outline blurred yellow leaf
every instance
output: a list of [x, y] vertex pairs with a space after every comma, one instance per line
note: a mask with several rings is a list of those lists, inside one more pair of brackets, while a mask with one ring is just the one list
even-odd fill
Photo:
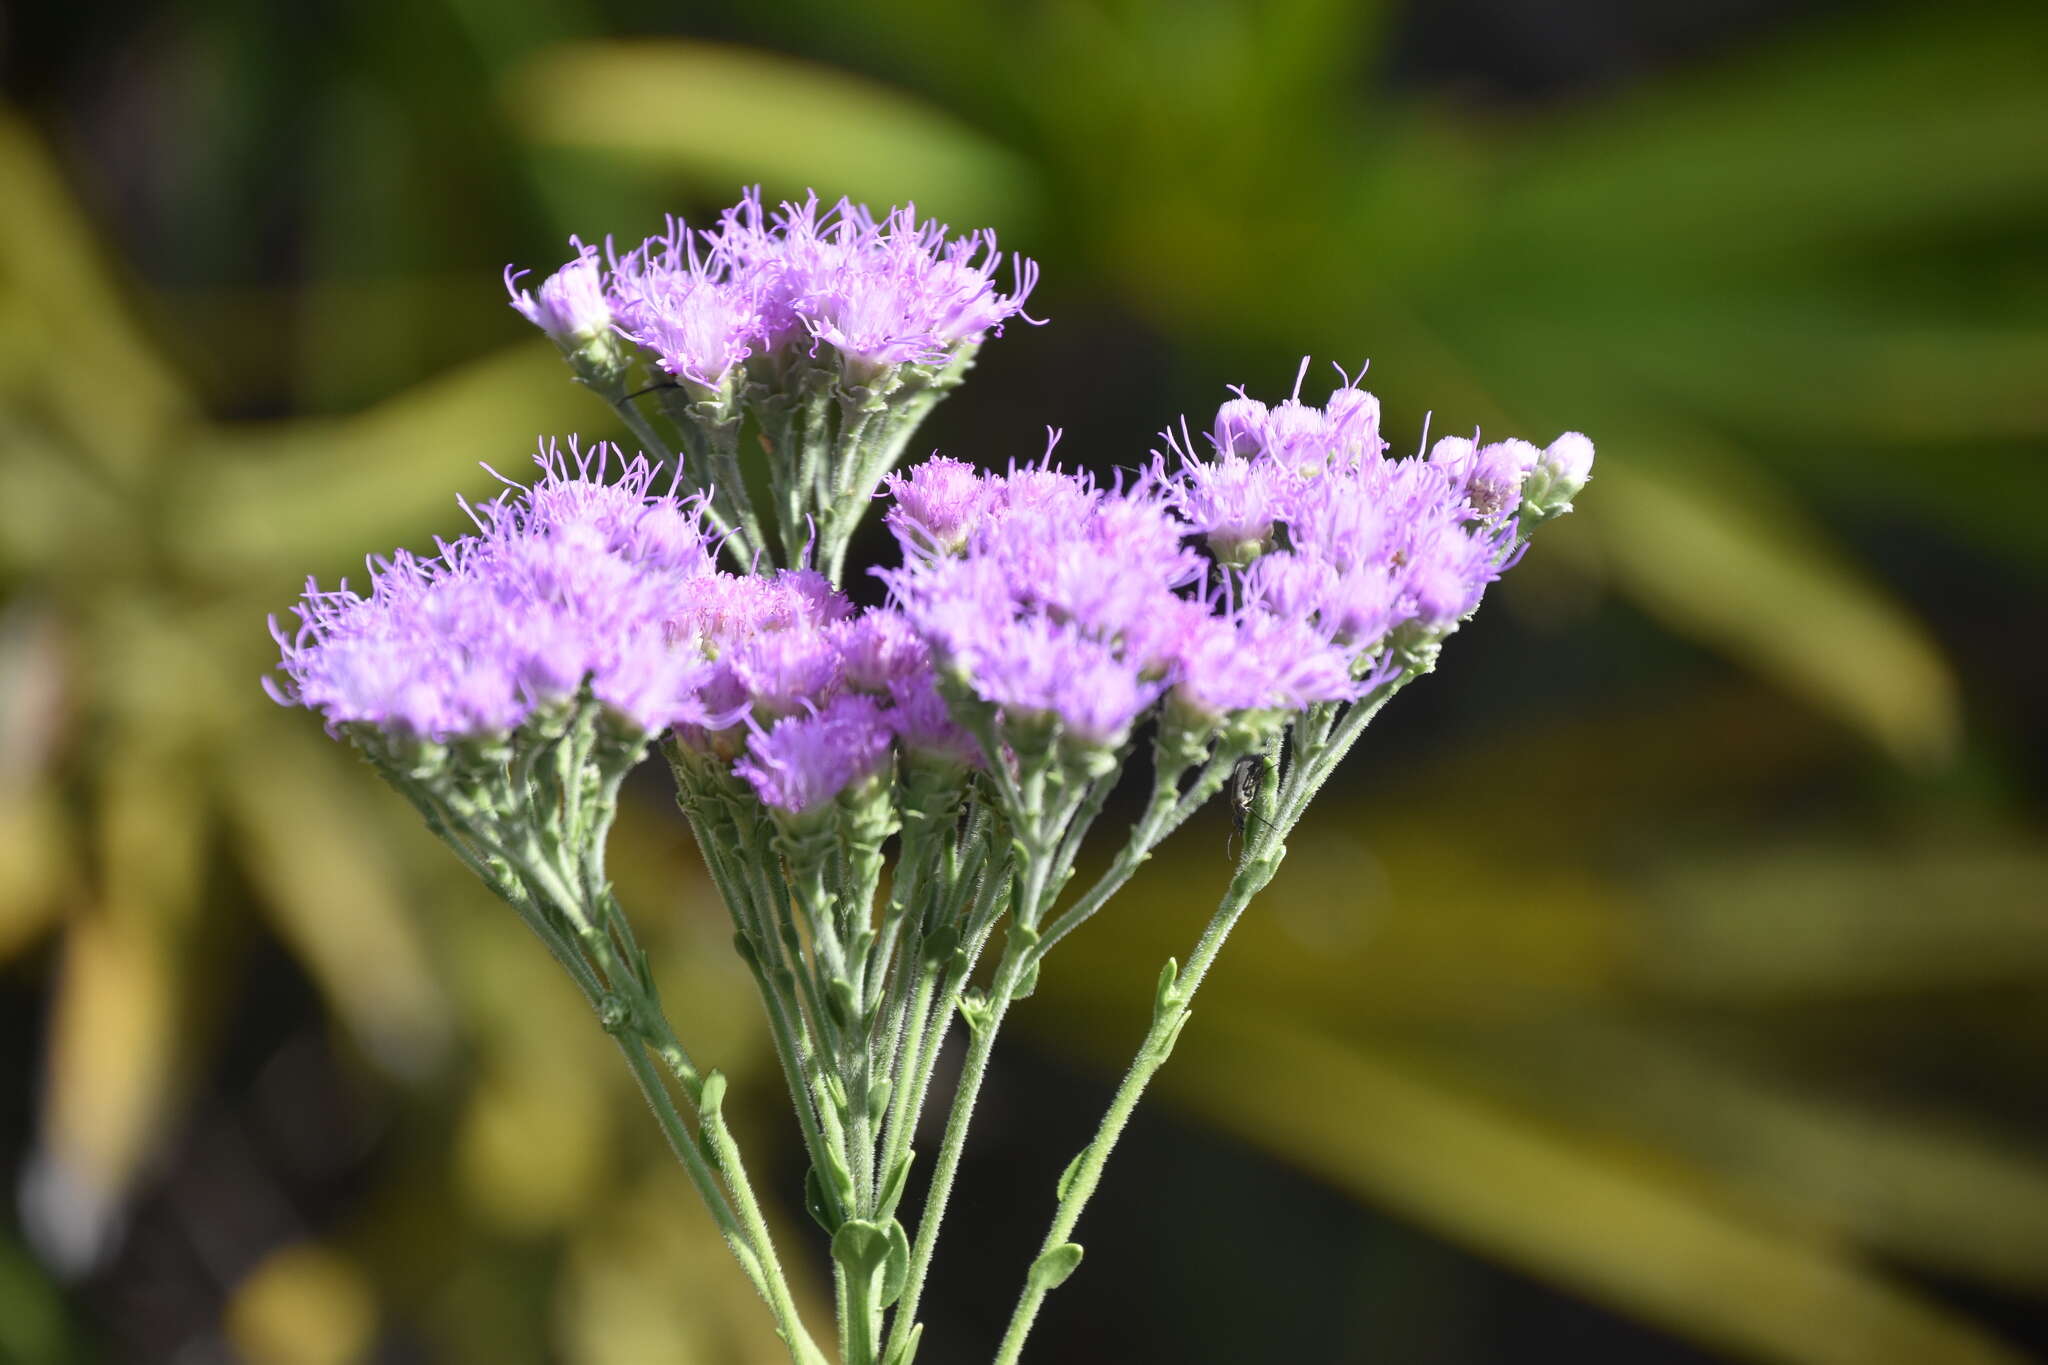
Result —
[[184, 736], [168, 728], [154, 732], [121, 725], [103, 736], [121, 756], [99, 770], [97, 845], [99, 892], [109, 913], [134, 922], [169, 945], [184, 943], [202, 907], [202, 873], [213, 816], [206, 802], [193, 800], [193, 779], [201, 759], [175, 745]]
[[379, 1316], [375, 1294], [359, 1268], [337, 1252], [315, 1244], [299, 1243], [271, 1252], [236, 1288], [225, 1313], [225, 1331], [242, 1357], [252, 1365], [347, 1365], [368, 1358]]
[[298, 716], [262, 716], [222, 763], [221, 793], [244, 862], [278, 933], [305, 965], [333, 1007], [381, 1065], [398, 1074], [418, 1078], [437, 1067], [451, 1038], [446, 1004], [433, 976], [396, 869], [375, 836], [382, 824], [364, 784], [344, 781], [339, 766], [353, 761], [353, 752], [330, 748], [301, 731]]
[[1925, 767], [1950, 755], [1960, 730], [1955, 685], [1947, 664], [1926, 632], [1778, 502], [1761, 480], [1723, 464], [1677, 465], [1629, 458], [1630, 438], [1655, 439], [1648, 427], [1602, 436], [1606, 458], [1582, 502], [1619, 584], [1676, 630], [1720, 645], [1788, 688], [1861, 729], [1901, 760]]
[[1648, 876], [1649, 911], [1640, 921], [1643, 976], [1659, 989], [1689, 1000], [1757, 1004], [1793, 999], [1873, 997], [2048, 979], [2048, 854], [2024, 836], [2001, 839], [1981, 828], [1967, 840], [1873, 845], [1843, 842], [1785, 843], [1698, 851], [1659, 865]]
[[[779, 1365], [788, 1359], [762, 1303], [752, 1294], [684, 1177], [663, 1166], [581, 1228], [572, 1243], [563, 1294], [559, 1345], [565, 1357], [579, 1365]], [[815, 1290], [802, 1280], [800, 1260], [784, 1254], [784, 1267], [797, 1277], [800, 1304], [816, 1332], [829, 1326], [829, 1316], [818, 1315]], [[778, 1244], [789, 1248], [789, 1234], [778, 1229]]]
[[[1446, 1011], [1512, 1016], [1544, 1001], [1611, 998], [1626, 984], [1635, 948], [1626, 903], [1569, 859], [1520, 854], [1511, 844], [1496, 859], [1477, 855], [1463, 832], [1466, 812], [1449, 818], [1440, 810], [1390, 812], [1357, 804], [1318, 812], [1291, 838], [1288, 859], [1272, 887], [1236, 931], [1208, 990], [1288, 1000], [1309, 1016], [1395, 1015]], [[1156, 974], [1163, 958], [1192, 940], [1229, 876], [1222, 814], [1210, 812], [1164, 847], [1159, 873], [1141, 878], [1062, 947], [1047, 971], [1144, 982]]]
[[640, 40], [562, 44], [513, 69], [504, 86], [505, 107], [530, 139], [543, 146], [624, 154], [685, 172], [725, 197], [737, 183], [765, 182], [771, 194], [795, 194], [813, 186], [829, 198], [843, 193], [876, 205], [911, 202], [972, 227], [1001, 223], [1006, 232], [1027, 236], [1038, 207], [1031, 170], [1015, 156], [938, 107], [843, 70], [750, 49], [697, 42]]
[[[546, 1065], [514, 1048], [502, 1048], [503, 1058], [489, 1067], [472, 1090], [455, 1143], [456, 1169], [466, 1200], [498, 1226], [518, 1235], [531, 1236], [574, 1225], [588, 1215], [612, 1168], [612, 1096], [592, 1069]], [[677, 1216], [688, 1216], [687, 1206], [678, 1206]]]
[[92, 905], [73, 916], [66, 933], [49, 1040], [39, 1163], [28, 1202], [43, 1249], [59, 1261], [83, 1267], [94, 1259], [134, 1178], [162, 1136], [162, 1121], [184, 1079], [192, 1035], [186, 1005], [201, 984], [188, 952], [198, 909], [210, 811], [186, 789], [190, 764], [176, 750], [178, 736], [115, 724], [102, 737], [122, 758], [98, 770]]
[[128, 517], [119, 493], [80, 459], [77, 452], [0, 401], [0, 475], [4, 475], [6, 496], [0, 498], [0, 570], [46, 576], [73, 590], [102, 581], [131, 566], [137, 546], [104, 534], [105, 528], [121, 525]]
[[1617, 1133], [1696, 1162], [1760, 1205], [1942, 1272], [1982, 1278], [2024, 1292], [2048, 1285], [2048, 1164], [2011, 1143], [1928, 1113], [1836, 1098], [1808, 1075], [1773, 1075], [1768, 1064], [1731, 1062], [1639, 1018], [1573, 1016], [1480, 1033], [1454, 1024], [1427, 1039], [1427, 1055], [1446, 1055], [1485, 1089], [1592, 1130]]
[[[1706, 1345], [1792, 1365], [2020, 1365], [2023, 1355], [1766, 1209], [1747, 1205], [1705, 1175], [1667, 1162], [1645, 1164], [1473, 1094], [1423, 1066], [1263, 1015], [1199, 1007], [1160, 1083], [1175, 1100], [1364, 1199], [1419, 1221], [1473, 1247]], [[1066, 996], [1055, 1028], [1110, 1066], [1143, 1029], [1138, 1020], [1108, 1026], [1102, 1005], [1083, 1009], [1080, 996]]]
[[509, 477], [527, 478], [531, 457], [543, 437], [587, 429], [608, 436], [612, 422], [601, 402], [572, 382], [557, 350], [540, 340], [496, 352], [431, 379], [354, 417], [240, 425], [217, 432], [196, 455], [164, 523], [191, 572], [203, 580], [241, 585], [255, 572], [296, 587], [308, 570], [322, 565], [360, 565], [363, 555], [388, 551], [395, 537], [432, 529], [449, 535], [468, 528], [453, 500], [459, 490], [490, 494], [500, 486], [477, 466], [483, 461]]
[[101, 1254], [138, 1166], [151, 1155], [179, 1074], [181, 981], [162, 939], [138, 919], [94, 910], [76, 915], [68, 927], [55, 986], [44, 1085], [40, 1150], [23, 1191], [24, 1216], [46, 1258], [74, 1270], [89, 1268]]
[[34, 941], [55, 922], [64, 892], [71, 886], [73, 873], [69, 863], [71, 834], [58, 804], [44, 791], [0, 792], [0, 962], [12, 957]]

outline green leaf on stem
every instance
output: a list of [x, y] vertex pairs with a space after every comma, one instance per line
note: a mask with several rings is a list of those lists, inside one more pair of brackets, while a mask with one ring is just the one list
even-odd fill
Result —
[[1155, 993], [1154, 1016], [1155, 1021], [1180, 1004], [1181, 997], [1177, 988], [1178, 980], [1178, 966], [1177, 959], [1170, 957], [1162, 966]]
[[907, 1285], [910, 1250], [907, 1234], [900, 1221], [892, 1218], [886, 1226], [889, 1241], [888, 1254], [883, 1267], [883, 1278], [878, 1303], [880, 1308], [888, 1308], [898, 1301]]
[[697, 1105], [704, 1123], [709, 1125], [720, 1120], [723, 1099], [727, 1088], [726, 1080], [720, 1071], [714, 1069], [705, 1076], [697, 1098]]
[[832, 1255], [854, 1283], [865, 1286], [871, 1284], [875, 1275], [880, 1274], [876, 1306], [885, 1308], [896, 1301], [903, 1291], [908, 1275], [909, 1245], [907, 1236], [899, 1221], [892, 1219], [885, 1223], [862, 1219], [852, 1219], [843, 1223], [832, 1239]]
[[844, 978], [834, 977], [827, 985], [827, 1005], [834, 1022], [843, 1029], [852, 1030], [860, 1023], [860, 1013], [852, 984]]
[[1061, 1285], [1077, 1268], [1083, 1256], [1083, 1249], [1078, 1243], [1068, 1242], [1056, 1246], [1043, 1253], [1033, 1262], [1028, 1274], [1032, 1286], [1042, 1292], [1049, 1291]]
[[1059, 1201], [1063, 1202], [1068, 1198], [1074, 1181], [1093, 1146], [1083, 1148], [1069, 1163], [1058, 1180], [1056, 1187], [1056, 1195]]
[[963, 992], [959, 1000], [958, 1007], [970, 1030], [977, 1034], [981, 1033], [991, 1021], [992, 1011], [988, 1001], [981, 991], [976, 989]]
[[936, 967], [944, 963], [953, 955], [959, 944], [959, 934], [956, 927], [944, 926], [925, 936], [920, 944], [920, 955], [925, 964]]
[[830, 1195], [825, 1181], [817, 1167], [813, 1165], [807, 1169], [803, 1184], [803, 1199], [805, 1210], [829, 1236], [836, 1234], [842, 1218], [837, 1205]]
[[923, 1323], [917, 1323], [912, 1328], [900, 1348], [888, 1356], [885, 1365], [910, 1365], [914, 1359], [922, 1337]]
[[885, 1209], [894, 1208], [901, 1198], [906, 1185], [908, 1175], [914, 1164], [916, 1152], [907, 1148], [902, 1156], [893, 1164], [885, 1175], [880, 1194], [880, 1206]]

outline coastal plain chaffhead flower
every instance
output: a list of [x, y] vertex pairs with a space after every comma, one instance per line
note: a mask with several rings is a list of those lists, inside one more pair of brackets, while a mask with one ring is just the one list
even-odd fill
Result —
[[1515, 556], [1522, 487], [1533, 471], [1567, 463], [1580, 484], [1591, 463], [1590, 443], [1573, 432], [1543, 452], [1525, 441], [1440, 443], [1429, 459], [1389, 459], [1379, 433], [1379, 400], [1346, 382], [1320, 409], [1295, 397], [1270, 407], [1241, 393], [1220, 408], [1202, 453], [1183, 426], [1135, 483], [1110, 487], [1043, 462], [997, 475], [938, 458], [890, 479], [896, 504], [884, 518], [903, 550], [903, 566], [881, 572], [902, 612], [928, 642], [939, 673], [1013, 720], [1055, 719], [1065, 734], [1089, 746], [1115, 747], [1153, 703], [1170, 695], [1182, 713], [1220, 724], [1235, 716], [1284, 713], [1363, 695], [1396, 668], [1386, 645], [1397, 636], [1418, 643], [1453, 631]]
[[[1248, 612], [1262, 608], [1284, 620], [1312, 622], [1319, 634], [1353, 656], [1352, 674], [1362, 676], [1388, 639], [1405, 629], [1423, 638], [1442, 636], [1477, 608], [1487, 586], [1514, 560], [1522, 520], [1541, 520], [1586, 482], [1593, 459], [1592, 443], [1579, 433], [1566, 433], [1544, 450], [1518, 438], [1493, 442], [1454, 437], [1438, 440], [1426, 459], [1389, 459], [1381, 436], [1378, 398], [1346, 381], [1319, 410], [1295, 396], [1271, 408], [1242, 394], [1223, 405], [1209, 432], [1213, 455], [1198, 451], [1185, 430], [1167, 435], [1168, 454], [1155, 457], [1151, 475], [1224, 565], [1243, 569], [1238, 581]], [[1552, 503], [1532, 503], [1539, 482]]]
[[699, 499], [657, 490], [645, 459], [623, 463], [608, 483], [609, 448], [564, 454], [551, 446], [537, 457], [543, 477], [471, 510], [476, 532], [442, 543], [432, 559], [401, 552], [373, 564], [368, 594], [309, 584], [290, 634], [273, 622], [284, 678], [264, 680], [276, 701], [318, 710], [333, 729], [363, 727], [392, 739], [441, 743], [509, 734], [587, 691], [622, 726], [645, 737], [672, 730], [683, 745], [740, 756], [732, 770], [774, 808], [800, 813], [884, 767], [893, 744], [960, 765], [972, 749], [939, 700], [927, 646], [898, 613], [884, 607], [862, 612], [812, 569], [740, 576], [716, 569]]
[[612, 452], [601, 446], [585, 453], [547, 448], [536, 457], [544, 476], [532, 486], [471, 509], [477, 533], [439, 544], [439, 554], [425, 559], [402, 551], [373, 563], [368, 594], [308, 585], [293, 633], [272, 625], [282, 653], [283, 682], [266, 679], [274, 698], [319, 711], [333, 728], [358, 724], [399, 736], [436, 742], [511, 731], [541, 709], [571, 699], [584, 687], [629, 727], [649, 734], [676, 724], [716, 722], [700, 691], [712, 668], [700, 653], [674, 648], [665, 624], [672, 604], [690, 583], [713, 572], [697, 500], [655, 490], [647, 461], [624, 463], [615, 481], [603, 481]]
[[905, 206], [880, 216], [846, 198], [824, 208], [815, 195], [767, 213], [757, 191], [748, 193], [708, 231], [672, 218], [664, 232], [615, 257], [603, 272], [587, 246], [531, 295], [514, 290], [513, 303], [525, 317], [558, 338], [585, 334], [597, 320], [648, 351], [667, 374], [704, 390], [719, 391], [742, 362], [789, 351], [835, 353], [849, 383], [866, 384], [896, 366], [941, 366], [1021, 312], [1038, 276], [1036, 265], [1020, 256], [1011, 257], [1014, 285], [1005, 293], [996, 281], [1003, 258], [993, 233], [982, 229], [961, 235]]
[[734, 766], [735, 773], [748, 781], [764, 805], [787, 814], [801, 814], [830, 802], [850, 786], [882, 773], [890, 757], [892, 733], [879, 702], [863, 693], [841, 694], [813, 712], [785, 717], [766, 730], [757, 729], [749, 741], [747, 752]]
[[[764, 203], [757, 189], [707, 224], [675, 219], [637, 245], [586, 246], [538, 282], [507, 269], [510, 301], [643, 446], [630, 462], [608, 446], [541, 450], [538, 478], [470, 507], [464, 535], [373, 561], [361, 590], [308, 583], [266, 688], [275, 701], [319, 712], [543, 942], [599, 1016], [797, 1365], [822, 1365], [722, 1108], [726, 1076], [678, 1035], [659, 1000], [662, 981], [605, 866], [629, 771], [658, 747], [757, 990], [809, 1163], [802, 1202], [831, 1239], [841, 1360], [905, 1362], [917, 1349], [926, 1274], [998, 1029], [1058, 944], [1104, 908], [1161, 843], [1223, 793], [1243, 842], [1224, 894], [1192, 949], [1149, 982], [1150, 1023], [1108, 1113], [1057, 1184], [1058, 1207], [996, 1355], [1014, 1363], [1043, 1301], [1081, 1259], [1071, 1235], [1136, 1098], [1171, 1051], [1225, 935], [1276, 873], [1306, 807], [1393, 693], [1426, 673], [1541, 523], [1567, 512], [1592, 473], [1593, 443], [1572, 431], [1546, 445], [1460, 435], [1390, 458], [1378, 399], [1347, 373], [1320, 406], [1294, 392], [1270, 403], [1234, 386], [1206, 425], [1182, 419], [1138, 467], [1098, 476], [1041, 458], [995, 471], [938, 455], [895, 473], [925, 419], [1029, 300], [1038, 268], [982, 230], [957, 234], [906, 205], [878, 214], [848, 200]], [[854, 536], [880, 495], [899, 552], [878, 605], [859, 604], [841, 586]], [[1114, 856], [1084, 859], [1142, 735], [1151, 741], [1150, 790]], [[954, 1091], [935, 1159], [918, 1172], [932, 1085]], [[898, 1200], [923, 1190], [913, 1241]]]

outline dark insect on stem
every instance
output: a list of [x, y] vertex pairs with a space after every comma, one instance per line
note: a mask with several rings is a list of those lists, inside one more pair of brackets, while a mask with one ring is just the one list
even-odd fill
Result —
[[1236, 836], [1244, 833], [1249, 820], [1255, 819], [1271, 824], [1254, 810], [1255, 803], [1272, 767], [1271, 760], [1262, 754], [1248, 754], [1238, 759], [1232, 769], [1227, 786], [1234, 834], [1226, 842], [1226, 857], [1230, 857], [1232, 844]]
[[624, 395], [620, 402], [630, 402], [642, 396], [662, 390], [671, 389], [681, 387], [673, 380], [669, 380], [650, 385], [632, 393]]

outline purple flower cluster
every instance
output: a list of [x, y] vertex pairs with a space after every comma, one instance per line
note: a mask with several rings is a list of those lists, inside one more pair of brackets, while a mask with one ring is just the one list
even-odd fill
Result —
[[712, 667], [704, 693], [717, 721], [683, 726], [681, 742], [700, 753], [724, 755], [734, 750], [731, 740], [744, 726], [744, 752], [733, 766], [765, 804], [793, 815], [823, 805], [849, 787], [885, 772], [896, 749], [963, 767], [972, 758], [971, 744], [945, 711], [927, 649], [900, 614], [884, 608], [856, 614], [852, 604], [811, 570], [785, 570], [769, 578], [713, 574], [689, 586], [669, 626], [674, 638], [687, 641]]
[[821, 345], [836, 352], [849, 382], [868, 383], [889, 366], [940, 365], [1020, 312], [1038, 274], [1033, 262], [1013, 257], [1014, 289], [1004, 294], [995, 285], [1002, 254], [989, 230], [953, 237], [944, 224], [920, 219], [911, 205], [879, 217], [847, 199], [825, 209], [815, 195], [767, 213], [756, 190], [723, 214], [716, 228], [700, 231], [672, 218], [667, 230], [600, 268], [595, 251], [578, 243], [578, 256], [529, 294], [514, 289], [513, 304], [523, 315], [566, 345], [607, 326], [649, 350], [666, 372], [708, 390], [719, 390], [743, 361], [797, 347], [815, 355]]
[[1057, 720], [1064, 733], [1084, 743], [1112, 748], [1143, 713], [1169, 691], [1202, 715], [1292, 708], [1353, 691], [1346, 656], [1304, 629], [1231, 607], [1207, 579], [1208, 561], [1185, 543], [1189, 527], [1174, 511], [1169, 488], [1155, 479], [1109, 489], [1044, 462], [1000, 475], [975, 475], [953, 462], [933, 460], [892, 481], [896, 503], [887, 520], [905, 551], [905, 565], [884, 574], [904, 613], [926, 639], [941, 667], [1012, 721]]
[[[1591, 443], [1573, 432], [1544, 452], [1525, 442], [1440, 443], [1430, 459], [1387, 459], [1376, 398], [1346, 382], [1320, 409], [1293, 398], [1271, 407], [1241, 394], [1221, 408], [1207, 437], [1214, 455], [1201, 456], [1184, 429], [1136, 484], [1111, 488], [1044, 463], [994, 476], [939, 458], [890, 478], [894, 504], [884, 518], [904, 550], [905, 564], [882, 575], [943, 671], [1013, 720], [1056, 719], [1068, 735], [1104, 747], [1117, 744], [1146, 709], [1163, 697], [1211, 724], [1244, 713], [1279, 713], [1360, 696], [1399, 666], [1386, 642], [1404, 628], [1421, 640], [1453, 630], [1514, 556], [1522, 482], [1537, 467], [1571, 468], [1581, 484], [1590, 465]], [[1186, 543], [1203, 537], [1207, 557]]]
[[572, 698], [587, 684], [592, 695], [642, 731], [716, 720], [702, 693], [712, 669], [700, 654], [673, 648], [666, 625], [674, 600], [713, 571], [698, 502], [652, 488], [653, 472], [643, 459], [625, 466], [616, 481], [603, 481], [609, 449], [566, 455], [551, 447], [536, 457], [545, 475], [535, 486], [471, 509], [478, 533], [440, 544], [433, 558], [401, 552], [372, 564], [369, 594], [309, 584], [289, 636], [272, 620], [286, 682], [265, 681], [275, 699], [321, 711], [331, 728], [356, 723], [431, 741], [513, 731], [537, 710]]
[[431, 559], [400, 552], [373, 564], [369, 594], [309, 584], [290, 635], [273, 623], [285, 681], [264, 680], [275, 700], [319, 710], [333, 727], [362, 724], [396, 736], [439, 742], [511, 733], [539, 712], [588, 692], [643, 735], [673, 728], [708, 751], [746, 752], [734, 770], [751, 781], [765, 803], [790, 811], [806, 809], [886, 767], [894, 746], [964, 764], [971, 748], [946, 713], [925, 646], [899, 614], [885, 609], [860, 614], [814, 570], [745, 577], [717, 570], [697, 499], [655, 490], [648, 462], [635, 459], [607, 483], [608, 447], [584, 453], [542, 452], [542, 479], [472, 510], [477, 532], [442, 544]]
[[1513, 560], [1525, 485], [1538, 469], [1551, 471], [1574, 492], [1590, 472], [1593, 445], [1579, 433], [1566, 433], [1544, 451], [1525, 441], [1439, 440], [1426, 459], [1389, 459], [1380, 433], [1377, 398], [1346, 382], [1320, 410], [1293, 398], [1271, 407], [1242, 395], [1222, 407], [1209, 437], [1214, 458], [1199, 457], [1185, 433], [1167, 438], [1177, 464], [1158, 458], [1152, 471], [1172, 503], [1222, 563], [1241, 567], [1242, 610], [1305, 625], [1359, 659], [1372, 656], [1389, 636], [1406, 627], [1430, 636], [1448, 632], [1477, 607], [1485, 589]]

